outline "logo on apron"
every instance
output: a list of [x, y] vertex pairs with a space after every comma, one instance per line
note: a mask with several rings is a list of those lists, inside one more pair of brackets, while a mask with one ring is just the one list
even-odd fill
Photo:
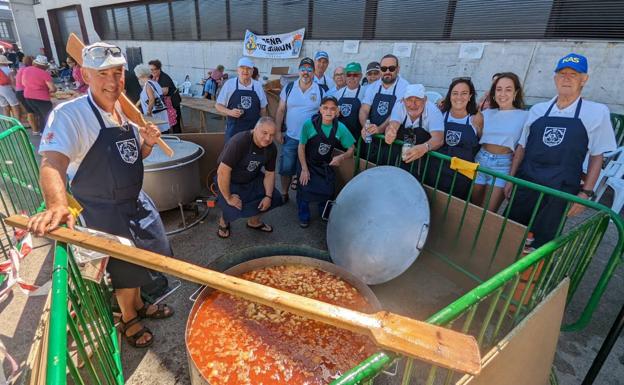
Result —
[[460, 142], [462, 134], [463, 133], [459, 131], [449, 130], [446, 133], [446, 141], [447, 145], [452, 146], [456, 146]]
[[389, 106], [389, 102], [387, 101], [379, 101], [379, 103], [377, 107], [377, 113], [380, 115], [384, 116], [388, 114]]
[[565, 136], [566, 128], [564, 127], [546, 127], [543, 136], [543, 142], [546, 146], [551, 147], [557, 146], [557, 145], [561, 144]]
[[347, 117], [350, 116], [352, 109], [352, 105], [350, 104], [343, 104], [341, 105], [340, 106], [340, 110], [343, 117]]
[[331, 149], [331, 145], [324, 143], [320, 143], [318, 150], [319, 154], [323, 156], [327, 154], [330, 150]]
[[241, 96], [241, 104], [244, 109], [250, 109], [252, 105], [252, 97], [250, 96]]
[[137, 161], [139, 152], [138, 151], [138, 146], [135, 138], [121, 141], [116, 142], [116, 146], [123, 161], [130, 164], [134, 164]]
[[261, 163], [262, 162], [258, 161], [253, 160], [249, 162], [247, 167], [247, 171], [252, 172], [254, 172], [258, 167]]

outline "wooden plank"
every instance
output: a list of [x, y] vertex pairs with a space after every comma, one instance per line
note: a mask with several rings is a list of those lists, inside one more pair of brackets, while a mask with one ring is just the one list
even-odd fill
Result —
[[549, 377], [555, 355], [560, 328], [563, 317], [570, 279], [566, 278], [517, 326], [482, 358], [483, 370], [478, 376], [464, 376], [455, 385], [495, 385], [502, 384], [525, 385], [549, 385]]
[[[46, 234], [46, 237], [101, 252], [122, 260], [176, 276], [192, 282], [203, 284], [228, 293], [259, 303], [345, 329], [372, 337], [378, 346], [433, 364], [464, 373], [478, 374], [481, 366], [479, 350], [474, 337], [451, 330], [384, 311], [373, 314], [366, 314], [290, 293], [207, 269], [190, 263], [89, 235], [81, 232], [64, 228], [58, 228]], [[10, 226], [25, 229], [28, 223], [28, 217], [14, 215], [4, 220]]]

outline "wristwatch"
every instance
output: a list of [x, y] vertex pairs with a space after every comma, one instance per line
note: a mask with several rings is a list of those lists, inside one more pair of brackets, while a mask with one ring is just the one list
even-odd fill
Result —
[[427, 148], [427, 152], [431, 151], [431, 145], [427, 142], [424, 143], [424, 144], [426, 147]]
[[585, 194], [588, 198], [592, 198], [594, 195], [594, 191], [592, 190], [585, 189], [581, 189], [580, 192]]

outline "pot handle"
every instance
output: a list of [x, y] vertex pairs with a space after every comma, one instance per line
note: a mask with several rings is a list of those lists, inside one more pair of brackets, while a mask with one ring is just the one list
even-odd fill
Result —
[[416, 247], [419, 252], [423, 250], [426, 241], [429, 227], [429, 223], [425, 223], [422, 227], [419, 235], [417, 241]]
[[172, 135], [161, 135], [161, 138], [166, 139], [174, 139], [178, 141], [179, 142], [181, 142], [181, 140], [178, 136]]
[[321, 215], [321, 219], [325, 221], [328, 221], [329, 219], [329, 215], [331, 211], [331, 207], [335, 204], [335, 200], [328, 200], [325, 205], [325, 206]]
[[189, 298], [189, 299], [191, 302], [195, 302], [201, 292], [206, 286], [202, 285], [201, 285], [193, 292]]

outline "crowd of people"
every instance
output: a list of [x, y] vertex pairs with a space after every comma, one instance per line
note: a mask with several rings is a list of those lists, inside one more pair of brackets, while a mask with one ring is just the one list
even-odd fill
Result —
[[[482, 206], [488, 201], [488, 209], [496, 211], [505, 198], [515, 195], [509, 218], [527, 225], [534, 211], [526, 209], [541, 201], [533, 227], [534, 239], [532, 246], [537, 248], [555, 236], [560, 218], [568, 207], [564, 200], [521, 187], [512, 192], [512, 185], [485, 173], [477, 174], [470, 197], [470, 179], [459, 176], [445, 164], [424, 169], [418, 161], [432, 150], [470, 162], [475, 161], [501, 175], [512, 175], [587, 199], [591, 198], [605, 152], [615, 150], [616, 144], [607, 106], [580, 97], [589, 78], [587, 58], [574, 52], [558, 60], [553, 74], [557, 95], [525, 112], [520, 77], [508, 71], [494, 75], [488, 94], [477, 103], [475, 87], [469, 77], [453, 79], [444, 98], [436, 103], [428, 99], [424, 84], [411, 84], [400, 76], [400, 61], [391, 53], [367, 65], [365, 74], [356, 61], [335, 68], [331, 77], [325, 74], [330, 64], [328, 52], [318, 51], [313, 58], [304, 57], [298, 65], [298, 79], [282, 88], [275, 119], [267, 116], [267, 99], [261, 84], [254, 77], [254, 62], [248, 58], [239, 59], [236, 78], [224, 80], [217, 97], [216, 108], [227, 116], [226, 143], [217, 161], [217, 204], [221, 209], [217, 233], [223, 239], [231, 236], [230, 222], [245, 217], [249, 229], [269, 233], [275, 228], [262, 220], [262, 213], [289, 202], [289, 189], [296, 190], [296, 203], [300, 227], [309, 227], [312, 203], [320, 209], [335, 195], [336, 167], [354, 155], [355, 144], [360, 141], [362, 154], [381, 152], [387, 162], [407, 167], [426, 183]], [[39, 150], [41, 157], [41, 183], [47, 210], [30, 218], [29, 228], [39, 236], [63, 222], [73, 227], [75, 220], [68, 208], [66, 186], [83, 208], [82, 219], [87, 226], [131, 239], [137, 247], [167, 255], [173, 255], [162, 222], [152, 200], [142, 191], [143, 158], [148, 157], [164, 128], [151, 123], [140, 128], [126, 118], [117, 102], [128, 83], [123, 77], [135, 75], [134, 97], [147, 115], [158, 116], [176, 130], [171, 111], [179, 115], [179, 93], [157, 59], [136, 67], [129, 75], [120, 47], [98, 42], [82, 49], [81, 79], [88, 87], [87, 95], [57, 106], [47, 122]], [[144, 318], [165, 318], [174, 314], [170, 306], [145, 304], [141, 298], [141, 287], [151, 281], [148, 269], [111, 258], [108, 268], [121, 310], [122, 333], [133, 347], [149, 347], [155, 335], [140, 322]], [[49, 110], [49, 93], [54, 87], [42, 56], [20, 70], [24, 98], [37, 116]], [[584, 206], [573, 204], [568, 215], [578, 214]], [[585, 172], [582, 164], [587, 155], [589, 163]], [[483, 198], [488, 188], [493, 189], [488, 199]], [[2, 94], [5, 103], [12, 107], [11, 100]], [[433, 175], [431, 169], [440, 169], [442, 173]]]

